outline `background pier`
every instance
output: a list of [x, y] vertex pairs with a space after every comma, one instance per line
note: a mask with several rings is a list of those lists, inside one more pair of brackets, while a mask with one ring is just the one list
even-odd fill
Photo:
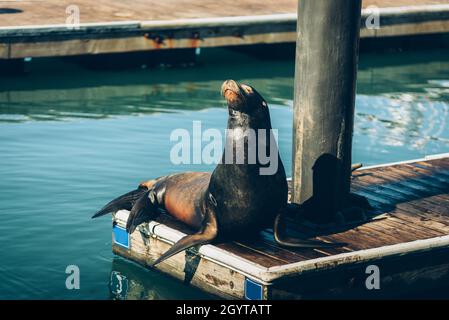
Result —
[[[294, 43], [296, 39], [296, 0], [263, 1], [247, 0], [243, 2], [200, 0], [190, 1], [174, 0], [170, 1], [140, 0], [133, 1], [132, 5], [108, 0], [90, 1], [85, 0], [69, 1], [46, 0], [42, 1], [0, 1], [0, 59], [15, 59], [31, 57], [48, 57], [149, 51], [165, 49], [187, 49], [209, 47], [289, 43]], [[441, 35], [449, 32], [449, 1], [409, 0], [392, 1], [388, 0], [364, 0], [363, 5], [361, 38], [366, 39], [387, 38], [409, 36]], [[367, 29], [365, 22], [368, 16], [373, 12], [366, 9], [373, 5], [379, 7], [380, 21], [380, 29]], [[80, 15], [79, 26], [74, 29], [67, 27], [66, 22], [71, 13], [65, 10], [71, 5], [78, 6]]]

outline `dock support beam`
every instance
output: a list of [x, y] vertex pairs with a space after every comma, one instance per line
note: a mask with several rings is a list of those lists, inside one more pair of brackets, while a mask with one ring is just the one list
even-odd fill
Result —
[[313, 220], [320, 222], [327, 222], [334, 219], [334, 214], [343, 206], [348, 197], [350, 189], [351, 157], [358, 50], [361, 15], [361, 0], [343, 0], [321, 1], [299, 0], [296, 55], [293, 138], [293, 202], [301, 204], [306, 202], [313, 203]]

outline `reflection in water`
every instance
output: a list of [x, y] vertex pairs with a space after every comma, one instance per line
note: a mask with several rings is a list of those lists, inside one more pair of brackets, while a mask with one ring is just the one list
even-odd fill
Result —
[[111, 273], [110, 286], [110, 290], [114, 300], [125, 300], [128, 296], [128, 281], [129, 281], [127, 277], [116, 271], [112, 271]]
[[409, 95], [386, 94], [385, 96], [378, 97], [374, 97], [359, 95], [357, 99], [357, 105], [358, 109], [355, 126], [356, 134], [365, 136], [365, 141], [369, 141], [369, 145], [374, 146], [381, 144], [387, 147], [401, 147], [419, 150], [425, 150], [426, 154], [441, 152], [433, 144], [438, 144], [444, 146], [448, 144], [449, 140], [447, 124], [449, 108], [449, 104], [442, 101], [433, 101], [429, 99], [425, 100]]
[[[201, 64], [192, 68], [185, 68], [111, 72], [94, 72], [70, 65], [71, 70], [65, 76], [49, 74], [31, 73], [25, 83], [23, 78], [0, 79], [0, 122], [9, 123], [32, 121], [68, 121], [81, 118], [100, 119], [124, 115], [146, 115], [158, 113], [184, 112], [188, 110], [199, 110], [225, 106], [218, 91], [224, 78], [234, 78], [249, 82], [261, 91], [272, 105], [292, 106], [293, 84], [293, 61], [271, 61], [269, 70], [260, 70], [260, 61], [235, 53], [224, 52], [214, 49], [218, 60], [239, 61], [239, 65], [232, 68], [225, 64]], [[362, 55], [358, 79], [358, 92], [355, 125], [355, 139], [374, 147], [377, 152], [389, 152], [388, 147], [405, 147], [426, 153], [438, 152], [436, 144], [447, 144], [449, 137], [446, 125], [449, 96], [449, 82], [448, 78], [449, 60], [444, 53], [429, 52], [425, 53], [400, 53], [385, 55]]]
[[[0, 241], [3, 245], [0, 266], [0, 299], [22, 298], [59, 299], [193, 299], [207, 296], [174, 280], [113, 256], [111, 252], [111, 225], [109, 217], [92, 222], [89, 217], [110, 199], [135, 187], [137, 182], [170, 173], [189, 170], [213, 170], [211, 165], [175, 166], [170, 161], [170, 132], [177, 128], [192, 128], [192, 121], [202, 121], [202, 128], [225, 128], [227, 112], [219, 91], [222, 81], [229, 78], [245, 81], [255, 86], [269, 101], [273, 127], [279, 130], [279, 148], [287, 172], [291, 172], [291, 150], [293, 78], [293, 61], [268, 61], [216, 49], [204, 51], [203, 62], [191, 68], [155, 69], [131, 71], [89, 71], [75, 64], [53, 60], [29, 66], [32, 72], [24, 76], [0, 78], [0, 212], [2, 220], [0, 227]], [[358, 80], [354, 139], [353, 160], [367, 165], [416, 158], [429, 154], [449, 152], [449, 52], [409, 53], [362, 55]], [[65, 287], [65, 267], [72, 264], [80, 267], [82, 289], [69, 291]]]
[[[109, 287], [110, 289], [111, 299], [122, 300], [160, 300], [175, 299], [179, 298], [179, 287], [184, 286], [177, 281], [173, 279], [156, 272], [147, 271], [138, 266], [119, 257], [112, 258], [112, 268]], [[211, 299], [214, 297], [205, 294], [194, 288], [188, 288], [189, 294], [184, 297], [184, 299], [202, 299], [206, 298]]]
[[[223, 64], [201, 64], [192, 68], [176, 68], [112, 72], [97, 72], [76, 68], [63, 74], [31, 73], [24, 84], [24, 78], [0, 78], [0, 121], [55, 120], [68, 120], [79, 117], [94, 118], [101, 118], [119, 115], [137, 115], [186, 110], [197, 110], [215, 107], [221, 107], [225, 105], [218, 92], [224, 79], [231, 78], [249, 81], [262, 90], [265, 96], [272, 97], [272, 102], [282, 102], [290, 100], [292, 76], [292, 62], [272, 62], [268, 75], [258, 67], [259, 63], [240, 54], [226, 53], [227, 59], [243, 60], [235, 69]], [[74, 66], [63, 64], [66, 69]]]

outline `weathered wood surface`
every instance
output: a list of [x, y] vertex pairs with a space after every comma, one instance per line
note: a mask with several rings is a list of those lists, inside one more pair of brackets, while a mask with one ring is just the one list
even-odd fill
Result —
[[[291, 13], [296, 14], [297, 6], [296, 0], [271, 0], [267, 1], [247, 0], [238, 2], [227, 0], [218, 1], [206, 0], [173, 0], [169, 1], [147, 0], [135, 0], [131, 3], [107, 0], [98, 0], [94, 2], [87, 0], [34, 0], [29, 1], [1, 1], [0, 8], [22, 10], [16, 13], [1, 13], [0, 26], [22, 26], [29, 25], [62, 24], [66, 22], [66, 8], [70, 5], [76, 5], [80, 8], [81, 22], [85, 23], [138, 20], [170, 20], [192, 18], [204, 18], [249, 15], [262, 15], [284, 13]], [[391, 7], [444, 4], [449, 2], [444, 0], [363, 0], [363, 6], [367, 7], [373, 5], [384, 8]]]
[[[227, 0], [218, 1], [206, 0], [173, 0], [169, 1], [147, 0], [135, 0], [130, 3], [110, 0], [98, 0], [94, 2], [87, 0], [34, 0], [29, 1], [4, 1], [0, 2], [0, 8], [6, 8], [22, 10], [16, 13], [1, 13], [0, 26], [12, 26], [64, 24], [67, 16], [66, 8], [71, 5], [77, 5], [80, 9], [82, 23], [141, 20], [169, 20], [195, 18], [204, 18], [249, 15], [261, 15], [285, 13], [291, 13], [296, 14], [297, 6], [296, 0], [271, 0], [267, 1], [247, 0], [238, 2]], [[363, 0], [364, 7], [372, 5], [380, 7], [395, 7], [417, 5], [432, 5], [449, 3], [443, 0]]]
[[350, 192], [350, 183], [355, 104], [357, 69], [359, 50], [361, 0], [351, 0], [316, 1], [298, 0], [298, 31], [296, 45], [295, 76], [294, 83], [293, 144], [292, 179], [293, 183], [292, 198], [295, 203], [302, 204], [313, 196], [320, 199], [316, 201], [314, 216], [315, 221], [328, 221], [332, 219], [332, 215], [343, 206]]
[[[227, 0], [218, 2], [209, 0], [182, 1], [184, 0], [158, 1], [135, 0], [131, 4], [108, 0], [99, 0], [94, 3], [86, 0], [71, 1], [46, 0], [42, 1], [6, 1], [0, 3], [0, 59], [49, 56], [60, 56], [141, 51], [164, 49], [226, 46], [252, 44], [294, 42], [296, 38], [296, 0], [266, 1], [262, 2], [253, 0], [238, 2]], [[364, 0], [363, 7], [374, 5], [379, 7], [381, 19], [380, 29], [368, 29], [362, 24], [361, 37], [385, 37], [449, 32], [449, 1], [407, 0], [394, 1], [386, 0]], [[67, 28], [66, 22], [69, 15], [66, 10], [69, 5], [77, 5], [80, 12], [80, 26], [76, 29]], [[363, 23], [371, 13], [365, 10], [362, 14]]]
[[[429, 289], [442, 285], [449, 277], [449, 156], [432, 160], [416, 161], [364, 169], [355, 172], [352, 179], [352, 192], [365, 196], [373, 207], [368, 217], [386, 215], [385, 219], [377, 220], [325, 230], [317, 230], [309, 225], [289, 220], [289, 230], [293, 235], [330, 242], [344, 242], [348, 245], [342, 248], [322, 249], [287, 249], [278, 246], [274, 241], [271, 229], [263, 230], [257, 239], [203, 246], [199, 249], [179, 254], [161, 263], [158, 269], [201, 289], [225, 298], [243, 298], [245, 277], [263, 284], [264, 298], [289, 298], [334, 297], [352, 296], [359, 297], [374, 295], [393, 296], [405, 291]], [[192, 231], [167, 216], [162, 216], [157, 221], [141, 226], [141, 232], [135, 232], [131, 238], [131, 251], [114, 245], [114, 252], [144, 265], [153, 261], [184, 234]], [[384, 290], [369, 293], [364, 286], [365, 269], [368, 264], [375, 264], [381, 269], [382, 275], [381, 285]], [[114, 220], [120, 224], [125, 224], [127, 212], [121, 212]]]

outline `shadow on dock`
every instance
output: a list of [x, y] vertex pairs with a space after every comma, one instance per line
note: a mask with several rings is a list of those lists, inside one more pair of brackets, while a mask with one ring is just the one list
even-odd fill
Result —
[[23, 12], [23, 10], [14, 8], [0, 8], [0, 14], [14, 14]]

